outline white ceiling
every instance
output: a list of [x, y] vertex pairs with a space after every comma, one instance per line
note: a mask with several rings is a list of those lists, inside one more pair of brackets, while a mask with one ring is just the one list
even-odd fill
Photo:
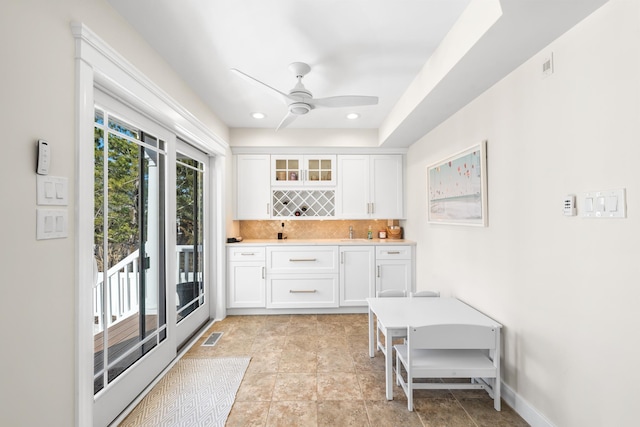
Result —
[[[354, 108], [319, 108], [293, 122], [289, 128], [380, 128], [380, 143], [390, 146], [408, 146], [585, 17], [608, 0], [225, 0], [108, 0], [213, 110], [216, 115], [231, 128], [276, 128], [286, 113], [286, 104], [263, 87], [251, 84], [229, 70], [236, 68], [287, 94], [296, 82], [295, 77], [288, 69], [288, 64], [295, 61], [307, 62], [313, 69], [302, 81], [316, 98], [343, 95], [371, 95], [379, 97], [379, 105]], [[483, 8], [496, 10], [500, 12], [480, 34], [471, 30], [477, 21], [487, 20]], [[461, 24], [453, 26], [458, 20], [468, 27], [471, 41], [461, 42]], [[453, 55], [445, 50], [461, 50], [450, 64], [442, 64], [442, 58]], [[251, 117], [251, 112], [264, 112], [268, 117], [259, 121]], [[350, 121], [344, 116], [353, 111], [360, 113], [360, 119]], [[433, 80], [427, 87], [416, 86], [416, 81]], [[435, 50], [438, 61], [428, 61]]]

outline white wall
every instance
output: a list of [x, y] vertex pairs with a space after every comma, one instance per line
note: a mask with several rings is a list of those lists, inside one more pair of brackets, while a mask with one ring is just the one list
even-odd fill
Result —
[[241, 128], [230, 129], [231, 145], [235, 147], [267, 147], [280, 146], [285, 147], [289, 146], [304, 147], [378, 147], [378, 131], [373, 129], [282, 129], [277, 132], [273, 129]]
[[[104, 0], [4, 0], [0, 8], [0, 56], [2, 60], [0, 75], [0, 109], [3, 155], [0, 170], [0, 215], [3, 225], [0, 229], [0, 267], [2, 274], [0, 305], [0, 336], [2, 343], [0, 354], [0, 426], [41, 426], [66, 427], [74, 425], [75, 304], [74, 297], [74, 187], [75, 137], [74, 108], [75, 102], [74, 41], [69, 27], [72, 21], [84, 22], [91, 29], [224, 140], [228, 140], [228, 130], [206, 107], [173, 71], [129, 26]], [[70, 185], [69, 237], [63, 240], [35, 241], [36, 206], [35, 141], [39, 138], [47, 139], [53, 147], [50, 175], [68, 177]]]
[[[521, 400], [517, 401], [557, 426], [611, 426], [636, 425], [637, 386], [640, 375], [635, 368], [640, 357], [639, 283], [640, 187], [637, 164], [640, 157], [640, 3], [634, 0], [613, 0], [413, 145], [407, 154], [408, 171], [406, 236], [418, 241], [417, 288], [441, 290], [443, 294], [459, 297], [504, 324], [504, 379]], [[427, 224], [426, 219], [426, 166], [484, 139], [488, 139], [488, 228]], [[626, 219], [600, 220], [562, 216], [562, 199], [566, 194], [626, 187], [628, 212]], [[544, 80], [540, 74], [543, 58], [553, 51], [556, 72]]]

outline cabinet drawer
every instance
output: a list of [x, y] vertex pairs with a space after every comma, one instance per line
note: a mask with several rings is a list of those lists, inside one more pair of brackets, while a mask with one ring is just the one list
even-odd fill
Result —
[[228, 247], [228, 261], [265, 261], [265, 247], [253, 247], [239, 246], [237, 247]]
[[388, 246], [376, 246], [376, 259], [411, 259], [411, 253], [412, 255], [411, 246], [406, 245], [402, 246]]
[[267, 248], [267, 266], [270, 274], [281, 274], [296, 273], [300, 274], [317, 273], [338, 273], [338, 250], [337, 246], [329, 246], [307, 247], [299, 246], [290, 248]]
[[305, 277], [288, 275], [273, 277], [269, 279], [268, 284], [267, 308], [293, 308], [316, 307], [338, 307], [338, 280], [336, 274], [316, 274]]

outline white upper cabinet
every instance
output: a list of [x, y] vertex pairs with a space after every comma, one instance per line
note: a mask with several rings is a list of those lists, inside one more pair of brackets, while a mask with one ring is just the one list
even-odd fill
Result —
[[389, 219], [397, 219], [404, 218], [403, 177], [402, 155], [370, 155], [370, 169], [369, 173], [370, 181], [370, 202], [371, 200], [370, 213], [372, 218]]
[[384, 155], [338, 155], [338, 184], [336, 194], [336, 217], [350, 219], [366, 219], [370, 218], [383, 219], [399, 219], [404, 217], [403, 176], [402, 155]]
[[262, 154], [242, 154], [236, 156], [236, 219], [241, 220], [247, 220], [270, 219], [270, 201], [271, 197], [270, 182], [270, 156]]
[[336, 162], [336, 155], [271, 155], [271, 185], [279, 187], [294, 186], [335, 186], [336, 182], [335, 166]]

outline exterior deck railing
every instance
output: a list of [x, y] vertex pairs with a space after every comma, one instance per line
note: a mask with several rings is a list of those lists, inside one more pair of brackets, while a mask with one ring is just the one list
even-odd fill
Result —
[[[106, 316], [102, 315], [101, 308], [103, 304], [105, 280], [102, 272], [98, 272], [98, 281], [94, 289], [94, 334], [102, 332], [105, 326], [103, 321], [107, 320], [107, 328], [139, 311], [139, 280], [140, 260], [139, 251], [136, 250], [109, 269], [106, 274], [106, 281], [108, 288], [107, 296], [108, 300], [105, 307]], [[181, 245], [176, 247], [177, 275], [175, 283], [182, 283], [194, 280], [194, 273], [192, 269], [193, 245]]]

